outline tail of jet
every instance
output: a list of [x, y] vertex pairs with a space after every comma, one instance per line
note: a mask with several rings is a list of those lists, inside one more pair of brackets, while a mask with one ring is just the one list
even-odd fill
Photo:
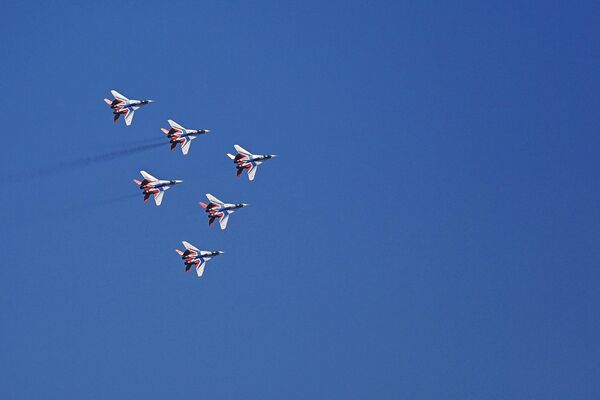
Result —
[[184, 252], [178, 249], [175, 249], [175, 250], [177, 253], [178, 254], [181, 256], [183, 256]]
[[107, 105], [112, 106], [113, 101], [107, 98], [104, 98], [104, 101]]
[[227, 153], [227, 155], [231, 160], [235, 160], [235, 156], [233, 154]]
[[206, 209], [208, 206], [209, 205], [203, 202], [199, 202], [198, 204], [204, 209]]

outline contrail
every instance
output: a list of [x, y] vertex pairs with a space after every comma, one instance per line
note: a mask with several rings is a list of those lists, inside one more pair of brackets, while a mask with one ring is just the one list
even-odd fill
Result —
[[156, 143], [166, 143], [167, 139], [166, 140], [166, 136], [162, 137], [159, 137], [150, 139], [148, 138], [142, 138], [125, 143], [123, 145], [127, 146], [128, 145], [138, 145]]
[[54, 211], [50, 216], [63, 218], [64, 217], [70, 217], [74, 215], [80, 215], [81, 212], [86, 211], [90, 211], [94, 209], [103, 207], [118, 203], [124, 202], [136, 198], [141, 198], [140, 193], [126, 193], [128, 194], [101, 199], [87, 199], [85, 200], [81, 199], [67, 207], [63, 207]]
[[12, 177], [11, 180], [20, 181], [27, 179], [43, 178], [61, 173], [73, 169], [87, 167], [91, 165], [125, 157], [167, 145], [163, 139], [163, 141], [133, 146], [127, 148], [109, 152], [85, 157], [69, 161], [65, 161], [34, 171], [30, 171], [20, 175]]
[[105, 199], [100, 199], [96, 201], [92, 201], [89, 205], [90, 206], [104, 206], [125, 201], [130, 199], [137, 198], [142, 198], [143, 196], [139, 193], [130, 193]]

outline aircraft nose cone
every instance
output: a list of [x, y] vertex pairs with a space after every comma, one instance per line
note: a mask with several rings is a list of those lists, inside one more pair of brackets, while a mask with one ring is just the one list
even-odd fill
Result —
[[220, 255], [225, 253], [222, 251], [218, 251], [219, 256]]
[[276, 155], [271, 155], [271, 158], [275, 158], [278, 156]]
[[250, 205], [249, 204], [243, 203], [242, 202], [242, 207], [246, 207]]
[[149, 104], [150, 103], [156, 102], [153, 100], [147, 100]]

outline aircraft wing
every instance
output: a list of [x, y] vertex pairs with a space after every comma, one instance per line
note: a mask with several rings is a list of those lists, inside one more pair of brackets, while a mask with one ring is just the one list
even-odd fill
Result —
[[189, 151], [191, 143], [191, 138], [187, 137], [185, 143], [184, 142], [181, 146], [181, 148], [183, 155], [187, 155]]
[[125, 118], [125, 122], [127, 126], [130, 126], [132, 122], [134, 115], [135, 112], [134, 109], [126, 109], [128, 110], [126, 113]]
[[159, 206], [161, 205], [163, 198], [165, 192], [163, 191], [159, 191], [159, 192], [154, 194], [154, 197], [156, 205]]
[[129, 99], [115, 90], [111, 90], [111, 94], [112, 94], [114, 98], [122, 101], [125, 102], [129, 101]]
[[229, 214], [224, 214], [219, 220], [219, 225], [220, 223], [221, 230], [225, 230], [228, 222], [229, 216]]
[[222, 206], [224, 203], [211, 194], [209, 193], [207, 193], [206, 196], [211, 203], [217, 204]]
[[234, 147], [238, 153], [246, 155], [251, 157], [252, 155], [253, 154], [249, 152], [240, 146], [236, 144]]
[[151, 182], [157, 181], [158, 179], [153, 176], [145, 171], [143, 170], [139, 172], [141, 173], [141, 174], [144, 178], [145, 179]]
[[180, 125], [174, 121], [169, 119], [168, 122], [170, 126], [174, 129], [177, 129], [183, 132], [185, 132], [185, 128]]
[[252, 166], [248, 171], [248, 177], [250, 181], [253, 181], [257, 170], [258, 166], [257, 164], [252, 164]]
[[182, 241], [182, 243], [187, 250], [193, 250], [197, 252], [200, 252], [200, 250], [188, 242], [186, 241]]
[[203, 259], [201, 259], [201, 263], [197, 266], [196, 267], [197, 276], [200, 277], [203, 275], [206, 263], [207, 262]]

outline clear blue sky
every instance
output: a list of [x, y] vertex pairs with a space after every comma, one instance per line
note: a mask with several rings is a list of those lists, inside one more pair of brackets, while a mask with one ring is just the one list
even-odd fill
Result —
[[[0, 98], [4, 138], [0, 153], [3, 186], [0, 213], [0, 396], [4, 399], [124, 398], [297, 399], [600, 399], [600, 286], [599, 133], [600, 53], [597, 2], [337, 2], [168, 2], [160, 1], [71, 4], [8, 1], [3, 5]], [[167, 119], [213, 132], [196, 140], [188, 157], [159, 148], [111, 159], [102, 156], [160, 139]], [[131, 181], [140, 169], [186, 182], [168, 192], [161, 207], [143, 203]], [[208, 191], [227, 201], [251, 203], [251, 207], [233, 215], [225, 232], [209, 227], [198, 203]], [[255, 182], [239, 179], [225, 154], [236, 142], [252, 151], [279, 154], [259, 169]], [[174, 250], [182, 240], [227, 253], [209, 263], [203, 280], [186, 273]], [[157, 100], [137, 113], [133, 126], [116, 125], [102, 100], [114, 88], [131, 97]]]

